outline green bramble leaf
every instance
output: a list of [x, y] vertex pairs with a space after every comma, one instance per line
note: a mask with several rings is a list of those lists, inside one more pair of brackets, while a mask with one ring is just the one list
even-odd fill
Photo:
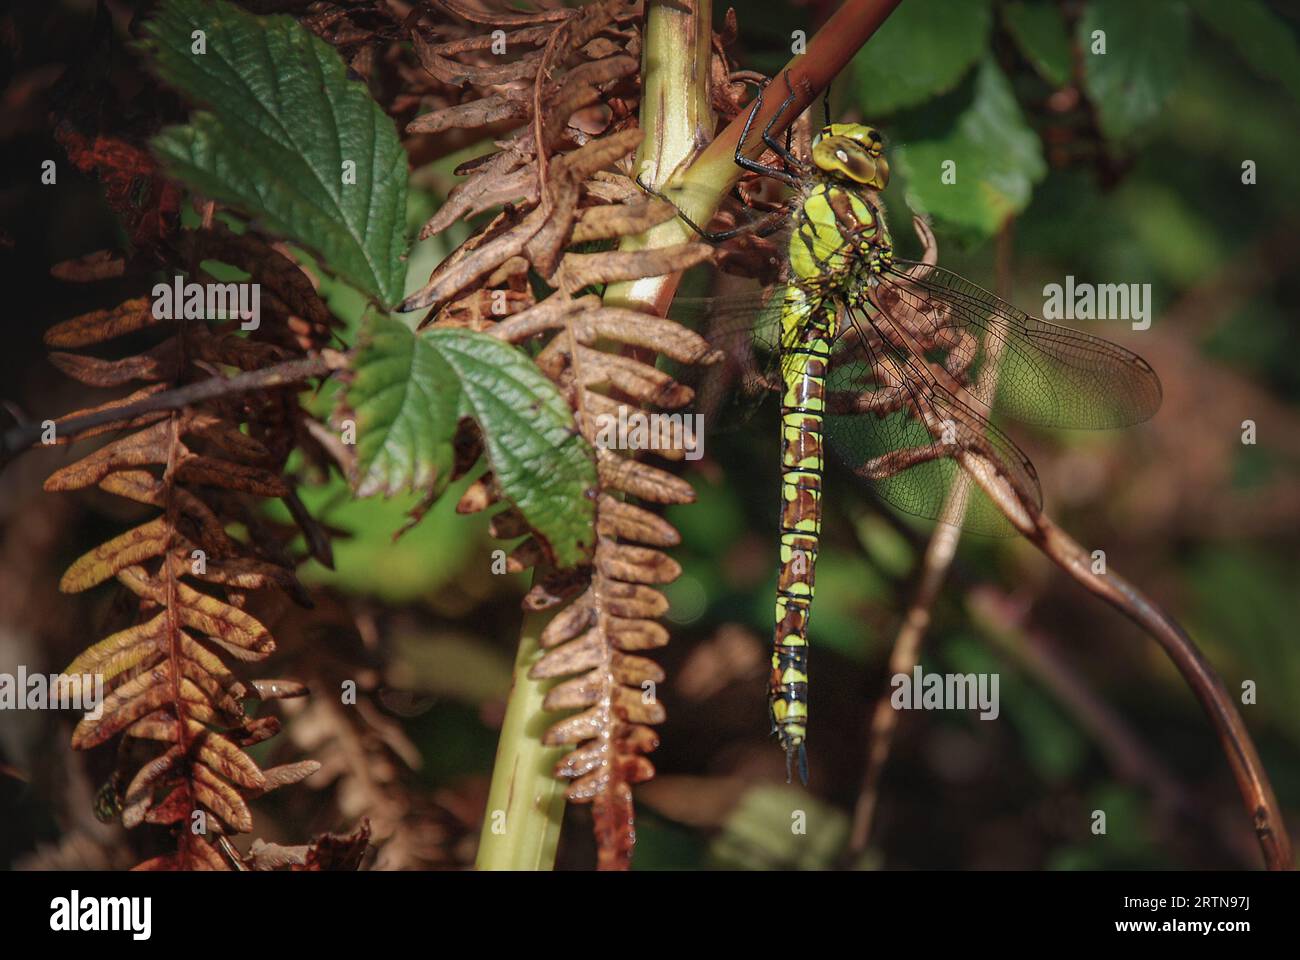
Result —
[[152, 143], [170, 173], [206, 196], [238, 208], [271, 231], [313, 250], [328, 268], [389, 307], [403, 297], [408, 160], [393, 125], [360, 82], [347, 79], [345, 66], [335, 50], [288, 16], [257, 17], [221, 0], [166, 0], [145, 27], [145, 46], [162, 78], [199, 106], [187, 125], [165, 129]]
[[893, 13], [852, 61], [854, 83], [860, 105], [866, 116], [876, 119], [904, 108], [915, 106], [957, 87], [972, 65], [979, 61], [987, 51], [992, 18], [989, 0], [908, 0]]
[[1034, 184], [1044, 179], [1047, 169], [1039, 137], [1027, 124], [1004, 75], [992, 60], [986, 60], [976, 73], [973, 99], [946, 136], [936, 139], [912, 141], [896, 149], [897, 166], [907, 180], [906, 201], [914, 211], [931, 214], [945, 227], [969, 239], [987, 239], [999, 230], [1007, 218], [1024, 210], [1031, 198]]
[[486, 334], [459, 328], [433, 328], [417, 335], [397, 319], [376, 315], [366, 324], [352, 367], [355, 377], [345, 396], [356, 417], [357, 460], [353, 482], [357, 496], [413, 490], [433, 499], [447, 487], [454, 462], [453, 442], [459, 420], [472, 417], [480, 427], [490, 465], [502, 494], [518, 508], [562, 568], [579, 564], [593, 549], [594, 500], [588, 495], [597, 483], [594, 452], [574, 426], [571, 411], [556, 389], [523, 352]]

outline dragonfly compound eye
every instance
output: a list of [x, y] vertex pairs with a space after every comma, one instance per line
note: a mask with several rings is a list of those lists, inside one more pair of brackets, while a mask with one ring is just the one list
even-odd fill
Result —
[[888, 181], [888, 165], [877, 148], [873, 150], [871, 141], [864, 142], [858, 138], [841, 134], [821, 139], [812, 149], [812, 160], [819, 169], [857, 184], [879, 190], [883, 190]]

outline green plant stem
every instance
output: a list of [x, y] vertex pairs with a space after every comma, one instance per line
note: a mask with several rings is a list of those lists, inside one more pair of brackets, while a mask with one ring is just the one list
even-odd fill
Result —
[[[638, 123], [646, 135], [635, 157], [636, 171], [652, 186], [660, 186], [686, 166], [710, 138], [715, 125], [710, 99], [712, 47], [711, 0], [697, 0], [693, 3], [649, 0], [647, 11], [642, 67], [642, 96]], [[662, 278], [610, 284], [603, 301], [610, 306], [653, 308]], [[622, 239], [619, 249], [625, 251], [665, 247], [692, 239], [675, 218], [639, 235]]]
[[545, 747], [541, 740], [548, 723], [541, 704], [553, 681], [530, 680], [528, 673], [538, 654], [540, 633], [551, 617], [547, 614], [533, 614], [525, 618], [513, 674], [513, 683], [502, 727], [476, 863], [477, 870], [550, 870], [554, 864], [565, 804], [565, 786], [553, 773], [556, 763], [566, 754], [566, 747]]

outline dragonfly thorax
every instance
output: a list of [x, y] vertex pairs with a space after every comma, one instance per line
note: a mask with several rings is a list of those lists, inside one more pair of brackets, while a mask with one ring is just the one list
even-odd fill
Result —
[[892, 248], [879, 197], [875, 189], [846, 184], [836, 178], [816, 176], [807, 187], [794, 219], [794, 228], [790, 238], [789, 255], [792, 280], [834, 288], [866, 282], [892, 259]]
[[883, 137], [873, 128], [862, 124], [836, 123], [824, 126], [811, 143], [809, 174], [803, 187], [803, 197], [795, 217], [789, 252], [792, 280], [833, 287], [868, 282], [893, 255], [879, 195], [889, 181], [889, 168], [883, 153]]

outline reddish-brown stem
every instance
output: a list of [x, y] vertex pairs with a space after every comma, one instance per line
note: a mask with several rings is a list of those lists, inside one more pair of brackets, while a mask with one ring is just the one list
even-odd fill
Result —
[[[228, 395], [262, 389], [270, 389], [325, 375], [346, 365], [346, 357], [334, 351], [327, 351], [319, 356], [290, 361], [228, 378], [214, 377], [178, 388], [158, 393], [134, 403], [70, 418], [57, 425], [56, 432], [59, 437], [71, 437], [88, 430], [111, 423], [125, 423], [139, 416], [160, 411], [177, 410], [192, 404]], [[9, 457], [35, 444], [41, 437], [45, 428], [40, 424], [26, 424], [9, 429], [0, 440], [0, 464]]]
[[1020, 532], [1089, 591], [1112, 605], [1153, 637], [1183, 675], [1210, 718], [1232, 770], [1267, 866], [1271, 871], [1292, 869], [1291, 843], [1270, 781], [1240, 714], [1216, 673], [1184, 630], [1168, 614], [1108, 565], [1105, 573], [1094, 572], [1093, 556], [1045, 515], [1026, 507], [1024, 499], [971, 455], [963, 452], [959, 458], [974, 482], [978, 483]]
[[[781, 108], [788, 92], [785, 78], [787, 74], [794, 96], [771, 130], [773, 136], [782, 134], [848, 64], [902, 0], [847, 0], [809, 41], [805, 52], [792, 59], [778, 75], [751, 126], [751, 142], [746, 145], [746, 154], [756, 158], [764, 149], [759, 133]], [[721, 200], [743, 173], [733, 157], [749, 112], [748, 108], [735, 118], [672, 183], [676, 187], [686, 188], [684, 210], [697, 223], [708, 223]], [[673, 275], [638, 284], [634, 299], [660, 315], [665, 315], [674, 295], [679, 275]], [[690, 239], [684, 231], [681, 239]]]
[[1092, 593], [1105, 600], [1152, 635], [1173, 662], [1200, 701], [1215, 728], [1234, 775], [1268, 870], [1287, 870], [1293, 868], [1290, 839], [1267, 774], [1241, 716], [1220, 678], [1185, 631], [1163, 610], [1109, 566], [1104, 574], [1095, 574], [1091, 554], [1044, 515], [1039, 515], [1029, 537], [1042, 551]]
[[[787, 93], [794, 92], [794, 99], [777, 120], [773, 132], [782, 133], [816, 98], [829, 85], [899, 4], [902, 0], [851, 0], [839, 7], [809, 42], [805, 53], [792, 59], [774, 81], [772, 92], [779, 95], [766, 96], [751, 126], [751, 142], [746, 145], [745, 154], [755, 158], [765, 150], [758, 134], [778, 112]], [[695, 161], [697, 165], [707, 166], [713, 163], [733, 163], [735, 149], [746, 121], [745, 111], [716, 137]], [[738, 178], [741, 171], [736, 168], [732, 183]], [[786, 74], [792, 90], [785, 88]]]

